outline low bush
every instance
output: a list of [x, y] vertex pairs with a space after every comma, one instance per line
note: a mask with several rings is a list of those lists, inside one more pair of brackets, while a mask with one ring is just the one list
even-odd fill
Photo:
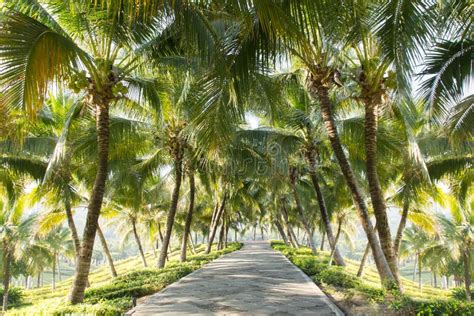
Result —
[[291, 248], [280, 242], [272, 242], [272, 247], [277, 250], [281, 251], [290, 261], [298, 267], [306, 274], [312, 278], [314, 282], [323, 285], [330, 285], [329, 288], [342, 291], [345, 298], [350, 298], [357, 294], [363, 295], [367, 300], [368, 304], [373, 303], [385, 304], [390, 309], [404, 315], [436, 316], [439, 315], [453, 315], [460, 316], [474, 315], [474, 303], [466, 302], [464, 289], [458, 288], [452, 290], [452, 299], [421, 299], [402, 294], [396, 290], [390, 290], [386, 291], [368, 284], [362, 279], [348, 272], [345, 267], [333, 266], [328, 266], [328, 256], [323, 254], [315, 256], [311, 254], [310, 250], [306, 248], [298, 249]]
[[[15, 287], [10, 287], [9, 291], [8, 292], [8, 304], [11, 306], [15, 306], [19, 305], [23, 302], [24, 294], [23, 290], [21, 288]], [[0, 297], [3, 297], [4, 292], [3, 288], [0, 288]]]
[[[465, 301], [467, 300], [466, 295], [466, 291], [464, 287], [456, 287], [458, 288], [453, 288], [451, 291], [451, 297], [458, 300]], [[471, 287], [470, 290], [471, 294], [471, 298], [474, 298], [474, 287]]]
[[103, 285], [90, 288], [85, 291], [85, 298], [83, 304], [74, 305], [66, 304], [62, 296], [55, 299], [50, 299], [22, 309], [8, 311], [8, 315], [28, 315], [32, 314], [39, 315], [93, 315], [104, 316], [121, 315], [132, 307], [134, 299], [155, 293], [159, 291], [170, 284], [175, 282], [195, 270], [199, 269], [202, 265], [211, 261], [224, 254], [240, 249], [243, 245], [240, 243], [231, 243], [228, 248], [218, 251], [214, 251], [209, 254], [200, 254], [188, 257], [188, 261], [184, 263], [173, 261], [168, 263], [165, 268], [159, 269], [151, 268], [135, 270], [120, 276]]

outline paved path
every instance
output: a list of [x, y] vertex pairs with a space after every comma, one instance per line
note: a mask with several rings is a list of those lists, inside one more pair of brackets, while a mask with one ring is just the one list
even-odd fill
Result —
[[325, 295], [306, 275], [293, 265], [280, 253], [273, 250], [267, 242], [247, 242], [242, 249], [224, 256], [208, 264], [158, 293], [150, 296], [142, 303], [129, 312], [128, 315], [233, 315], [344, 315], [329, 300]]

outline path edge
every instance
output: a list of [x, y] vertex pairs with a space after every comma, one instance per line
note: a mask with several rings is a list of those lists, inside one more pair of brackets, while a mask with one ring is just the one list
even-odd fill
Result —
[[278, 253], [292, 266], [294, 270], [298, 271], [305, 281], [309, 283], [320, 292], [323, 294], [322, 299], [337, 316], [345, 316], [346, 314], [328, 297], [326, 293], [324, 293], [314, 281], [298, 267], [291, 262], [288, 258], [279, 251], [276, 250], [271, 247], [271, 243], [269, 242], [271, 249]]
[[[236, 252], [242, 250], [246, 243], [240, 242], [242, 245], [240, 249], [224, 254], [213, 260], [203, 265], [198, 269], [195, 270], [183, 277], [178, 280], [177, 281], [170, 284], [159, 291], [149, 295], [145, 297], [142, 303], [141, 304], [145, 303], [148, 300], [153, 296], [166, 292], [166, 291], [174, 286], [176, 286], [181, 283], [184, 279], [191, 276], [199, 271], [206, 266], [211, 264], [217, 260]], [[135, 312], [135, 310], [138, 305], [123, 314], [126, 316], [132, 316]]]

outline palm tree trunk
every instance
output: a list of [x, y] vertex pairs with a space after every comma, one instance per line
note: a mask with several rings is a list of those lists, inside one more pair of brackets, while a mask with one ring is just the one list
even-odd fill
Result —
[[80, 248], [81, 246], [79, 236], [75, 224], [71, 208], [71, 205], [68, 197], [66, 197], [64, 202], [65, 206], [65, 210], [68, 224], [68, 227], [71, 233], [71, 236], [73, 240], [75, 255], [76, 259], [79, 254]]
[[471, 265], [470, 256], [470, 248], [468, 247], [462, 251], [463, 260], [464, 272], [464, 282], [466, 294], [466, 298], [469, 303], [472, 299], [471, 294], [471, 278], [470, 263]]
[[275, 221], [274, 219], [274, 223], [277, 228], [278, 231], [283, 240], [286, 245], [289, 245], [288, 238], [285, 233], [283, 228], [280, 222], [276, 219]]
[[434, 287], [437, 288], [437, 278], [436, 271], [433, 271], [433, 279]]
[[296, 238], [289, 222], [289, 217], [286, 208], [284, 199], [281, 200], [282, 205], [281, 210], [287, 231], [288, 237], [290, 242], [293, 247], [298, 248], [299, 246], [298, 242]]
[[227, 193], [225, 191], [223, 199], [221, 203], [220, 207], [217, 208], [217, 210], [216, 214], [214, 218], [214, 222], [212, 223], [211, 224], [211, 228], [210, 233], [208, 237], [209, 238], [207, 247], [205, 252], [206, 254], [210, 253], [212, 246], [217, 230], [220, 219], [224, 211], [227, 197]]
[[109, 114], [108, 103], [96, 104], [96, 121], [97, 135], [98, 157], [96, 176], [89, 202], [87, 217], [80, 250], [77, 260], [75, 275], [72, 288], [70, 293], [68, 299], [72, 304], [76, 304], [82, 302], [84, 297], [84, 292], [87, 285], [95, 237], [104, 194], [108, 170], [109, 138]]
[[173, 191], [171, 203], [167, 218], [166, 230], [160, 253], [157, 267], [162, 269], [165, 265], [165, 261], [166, 259], [174, 222], [177, 209], [178, 201], [182, 178], [182, 149], [178, 148], [175, 154], [175, 186]]
[[224, 236], [225, 232], [226, 220], [225, 222], [225, 217], [226, 216], [222, 217], [222, 222], [220, 232], [219, 234], [218, 249], [219, 250], [223, 249]]
[[56, 287], [56, 257], [57, 257], [56, 253], [53, 254], [52, 267], [52, 290], [54, 291]]
[[418, 279], [419, 283], [419, 289], [421, 292], [422, 286], [422, 265], [421, 256], [422, 255], [418, 254], [418, 273], [419, 281]]
[[324, 246], [326, 233], [323, 231], [322, 236], [320, 248], [320, 251], [324, 251]]
[[371, 244], [367, 243], [363, 256], [361, 260], [359, 268], [357, 273], [357, 277], [362, 277], [363, 275], [366, 263], [370, 250], [370, 245]]
[[99, 225], [97, 227], [97, 231], [102, 247], [103, 250], [107, 259], [108, 264], [109, 266], [110, 272], [113, 278], [117, 277], [117, 273], [113, 262], [113, 258], [112, 257], [108, 246], [104, 235]]
[[309, 90], [313, 98], [318, 98], [320, 102], [322, 116], [331, 145], [344, 177], [349, 188], [355, 205], [360, 217], [362, 225], [371, 246], [373, 256], [383, 285], [387, 287], [390, 282], [396, 281], [383, 251], [377, 236], [373, 230], [373, 226], [370, 220], [368, 209], [363, 197], [361, 189], [350, 164], [342, 147], [341, 143], [333, 117], [331, 101], [329, 99], [329, 88], [326, 83], [322, 82], [323, 78], [327, 78], [327, 73], [319, 79], [312, 76]]
[[62, 274], [60, 264], [60, 257], [58, 254], [57, 259], [57, 265], [58, 277], [60, 283], [62, 280]]
[[366, 163], [366, 168], [370, 194], [377, 225], [377, 230], [380, 240], [381, 246], [393, 275], [400, 286], [397, 260], [395, 254], [391, 236], [384, 195], [380, 183], [377, 170], [377, 140], [378, 118], [378, 110], [379, 98], [374, 99], [370, 98], [365, 101], [365, 141]]
[[409, 201], [405, 200], [403, 204], [403, 208], [401, 218], [398, 227], [393, 247], [394, 249], [394, 254], [396, 258], [398, 258], [401, 242], [403, 236], [403, 232], [406, 226], [409, 209]]
[[[339, 240], [342, 229], [342, 220], [339, 220], [338, 227], [334, 243], [334, 246], [336, 246]], [[333, 258], [334, 258], [335, 250], [338, 247], [332, 247], [331, 253], [328, 265], [331, 266]]]
[[186, 254], [188, 237], [189, 235], [192, 222], [194, 205], [195, 193], [195, 186], [194, 173], [192, 169], [190, 169], [188, 173], [189, 173], [189, 184], [190, 188], [189, 197], [189, 203], [188, 212], [186, 217], [183, 235], [182, 243], [181, 248], [180, 261], [182, 262], [186, 261]]
[[313, 240], [311, 231], [310, 226], [305, 215], [304, 216], [304, 212], [299, 196], [296, 186], [296, 168], [291, 168], [290, 173], [290, 183], [294, 198], [296, 203], [298, 214], [303, 225], [303, 227], [307, 235], [311, 250], [313, 255], [317, 255], [317, 250]]
[[346, 265], [344, 260], [337, 247], [335, 247], [336, 242], [333, 233], [332, 227], [326, 205], [319, 183], [318, 178], [316, 172], [316, 157], [315, 148], [312, 143], [311, 146], [306, 152], [306, 157], [309, 165], [310, 175], [317, 198], [320, 211], [323, 221], [325, 229], [331, 249], [334, 250], [334, 258], [337, 265], [342, 266]]
[[7, 241], [3, 241], [3, 269], [2, 273], [3, 283], [3, 300], [2, 311], [6, 311], [8, 307], [9, 286], [10, 282], [10, 270], [11, 256]]
[[37, 288], [39, 288], [41, 284], [40, 285], [41, 279], [41, 272], [42, 271], [38, 272], [37, 281]]
[[132, 229], [135, 240], [137, 244], [142, 261], [144, 267], [147, 267], [147, 264], [145, 255], [136, 227], [136, 220], [134, 219], [131, 220], [132, 225]]
[[193, 254], [196, 254], [196, 250], [195, 245], [196, 241], [194, 240], [193, 239], [191, 232], [189, 235], [189, 242], [191, 246], [191, 250]]

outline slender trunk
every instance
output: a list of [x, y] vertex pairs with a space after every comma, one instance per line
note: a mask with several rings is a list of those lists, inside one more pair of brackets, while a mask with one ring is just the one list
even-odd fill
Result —
[[68, 225], [68, 227], [70, 231], [74, 246], [75, 255], [76, 259], [78, 255], [81, 247], [80, 242], [79, 236], [75, 224], [71, 208], [71, 205], [68, 197], [66, 197], [64, 203], [65, 209]]
[[9, 288], [10, 282], [10, 270], [11, 256], [7, 241], [3, 241], [3, 269], [2, 273], [3, 283], [3, 302], [2, 309], [4, 312], [7, 310], [8, 306]]
[[418, 257], [416, 254], [415, 258], [413, 271], [412, 280], [414, 283], [416, 278], [417, 263]]
[[320, 102], [322, 116], [331, 145], [344, 177], [349, 188], [355, 205], [360, 217], [362, 225], [371, 246], [373, 256], [383, 285], [388, 286], [390, 282], [396, 281], [388, 263], [377, 236], [373, 230], [373, 226], [370, 220], [368, 209], [363, 197], [361, 189], [350, 164], [342, 147], [332, 113], [332, 106], [328, 96], [329, 87], [324, 83], [322, 78], [317, 78], [313, 77], [310, 85], [309, 90], [313, 98], [318, 98]]
[[99, 225], [97, 227], [97, 233], [99, 237], [102, 247], [103, 250], [107, 259], [108, 264], [109, 266], [110, 272], [113, 278], [117, 277], [117, 274], [110, 251], [108, 246], [104, 235]]
[[261, 239], [264, 240], [265, 239], [264, 236], [264, 230], [262, 225], [260, 225], [260, 227]]
[[[336, 246], [339, 240], [342, 229], [342, 222], [343, 221], [339, 220], [338, 227], [334, 243], [334, 246]], [[335, 250], [338, 247], [333, 247], [331, 251], [331, 253], [328, 265], [331, 266], [333, 258], [334, 258]]]
[[147, 267], [147, 264], [145, 255], [136, 227], [136, 221], [133, 217], [131, 220], [133, 234], [138, 247], [139, 251], [144, 267]]
[[158, 268], [163, 268], [165, 265], [165, 261], [166, 259], [174, 222], [177, 209], [178, 202], [180, 189], [182, 178], [182, 149], [178, 148], [174, 156], [175, 160], [175, 186], [173, 191], [171, 203], [167, 218], [166, 230], [158, 262]]
[[77, 261], [76, 269], [73, 284], [68, 300], [73, 304], [82, 303], [84, 296], [84, 292], [87, 285], [95, 237], [103, 199], [108, 171], [109, 137], [109, 122], [108, 103], [96, 105], [96, 121], [97, 135], [98, 157], [96, 176], [89, 202], [86, 222], [82, 240], [82, 243]]
[[62, 275], [60, 263], [60, 257], [58, 254], [57, 259], [57, 265], [58, 277], [60, 283], [62, 280]]
[[401, 218], [398, 227], [393, 247], [394, 249], [394, 254], [396, 258], [398, 258], [401, 242], [403, 236], [403, 232], [406, 226], [409, 209], [409, 201], [405, 200], [403, 204], [403, 208]]
[[311, 250], [313, 255], [317, 255], [317, 250], [312, 237], [311, 230], [303, 209], [296, 186], [296, 168], [291, 168], [290, 173], [290, 181], [291, 187], [296, 204], [298, 213], [304, 229], [307, 235]]
[[56, 262], [57, 254], [55, 253], [53, 253], [52, 268], [52, 290], [54, 291], [56, 287]]
[[419, 288], [420, 292], [422, 288], [422, 265], [421, 256], [422, 255], [418, 254], [418, 268]]
[[316, 171], [316, 150], [313, 143], [310, 144], [311, 147], [307, 150], [306, 155], [310, 171], [310, 175], [317, 198], [320, 211], [323, 221], [325, 229], [331, 249], [334, 251], [334, 258], [337, 265], [342, 266], [346, 266], [345, 262], [336, 245], [330, 220], [326, 205], [319, 183]]
[[325, 235], [327, 234], [324, 232], [323, 231], [322, 236], [320, 248], [320, 251], [324, 251]]
[[257, 224], [255, 224], [253, 228], [253, 239], [255, 242], [256, 238], [256, 230]]
[[37, 288], [39, 288], [41, 284], [40, 285], [41, 279], [41, 272], [38, 272], [37, 281]]
[[229, 224], [230, 218], [227, 219], [227, 220], [225, 232], [224, 244], [224, 248], [227, 248], [228, 246], [228, 234], [230, 227], [230, 222]]
[[218, 249], [219, 250], [223, 249], [224, 236], [225, 232], [226, 220], [225, 222], [225, 217], [226, 216], [222, 217], [222, 222], [220, 232], [219, 234]]
[[[189, 236], [189, 240], [191, 247], [192, 254], [196, 254], [195, 242], [192, 237], [192, 235], [190, 232]], [[197, 237], [196, 235], [195, 238]], [[195, 240], [197, 240], [196, 238]]]
[[289, 221], [289, 217], [286, 208], [284, 199], [281, 200], [282, 205], [281, 212], [282, 213], [286, 228], [287, 228], [287, 232], [288, 236], [290, 242], [293, 247], [298, 248], [299, 246], [298, 242], [291, 227]]
[[274, 221], [274, 225], [276, 226], [279, 233], [283, 240], [286, 245], [289, 245], [288, 239], [280, 222], [276, 219]]
[[472, 299], [471, 294], [471, 288], [470, 290], [471, 284], [471, 278], [470, 263], [471, 265], [470, 256], [470, 248], [468, 247], [465, 249], [463, 249], [462, 254], [463, 258], [464, 274], [464, 281], [466, 294], [466, 298], [469, 303]]
[[186, 216], [182, 242], [181, 248], [180, 261], [182, 262], [186, 261], [186, 255], [188, 236], [189, 235], [192, 222], [194, 205], [195, 193], [195, 186], [194, 173], [191, 167], [188, 173], [189, 179], [189, 185], [190, 189], [189, 196], [189, 203], [188, 212]]
[[[377, 168], [377, 138], [379, 107], [381, 103], [380, 95], [376, 94], [365, 99], [365, 141], [366, 163], [366, 172], [370, 194], [377, 225], [377, 230], [382, 249], [384, 253], [393, 275], [397, 281], [397, 284], [400, 285], [397, 260], [393, 245], [387, 213], [384, 195], [380, 183]], [[363, 93], [366, 91], [363, 88]]]
[[159, 237], [160, 241], [162, 244], [164, 239], [161, 228], [161, 224], [159, 222], [157, 226]]
[[363, 256], [360, 263], [359, 269], [357, 273], [357, 277], [362, 277], [364, 272], [365, 267], [368, 256], [370, 252], [370, 245], [371, 244], [367, 243]]
[[434, 287], [437, 288], [437, 278], [436, 271], [433, 271], [433, 279]]
[[217, 230], [220, 219], [224, 211], [227, 197], [227, 193], [224, 193], [224, 196], [222, 201], [220, 207], [217, 208], [217, 212], [214, 218], [214, 222], [212, 223], [211, 224], [211, 228], [210, 233], [208, 237], [208, 244], [205, 252], [206, 254], [210, 253], [212, 246]]

